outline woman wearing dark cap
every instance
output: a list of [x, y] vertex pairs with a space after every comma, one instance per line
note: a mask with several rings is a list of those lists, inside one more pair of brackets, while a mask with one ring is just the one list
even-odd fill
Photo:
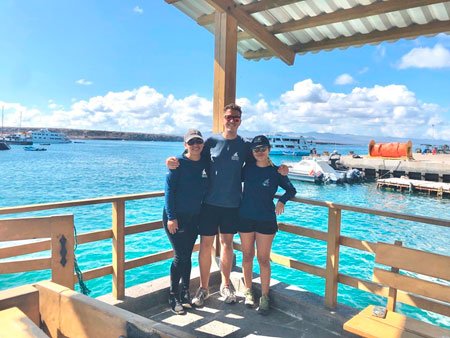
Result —
[[[198, 130], [189, 129], [184, 138], [185, 151], [178, 159], [180, 165], [177, 170], [169, 170], [166, 177], [165, 194], [165, 207], [163, 213], [163, 224], [174, 251], [174, 258], [170, 270], [170, 286], [169, 303], [172, 311], [177, 314], [184, 314], [184, 307], [191, 307], [191, 300], [189, 292], [189, 287], [191, 268], [191, 255], [198, 233], [198, 223], [201, 206], [206, 190], [206, 176], [205, 171], [208, 161], [200, 159], [204, 144], [203, 136]], [[181, 291], [179, 286], [181, 279]]]
[[[243, 170], [243, 196], [240, 208], [240, 218], [238, 230], [240, 234], [243, 256], [243, 264], [242, 262], [245, 288], [245, 306], [254, 307], [254, 298], [252, 290], [253, 260], [255, 253], [255, 242], [257, 250], [257, 257], [260, 267], [260, 274], [262, 295], [259, 302], [258, 313], [267, 314], [270, 308], [269, 297], [269, 288], [271, 271], [270, 264], [270, 255], [273, 239], [278, 229], [276, 217], [284, 212], [284, 206], [287, 201], [296, 195], [296, 190], [287, 177], [278, 173], [278, 169], [271, 161], [269, 157], [270, 145], [269, 140], [263, 135], [259, 135], [252, 140], [251, 145], [252, 153], [257, 162], [245, 166]], [[274, 206], [273, 199], [278, 187], [284, 188], [285, 192]]]

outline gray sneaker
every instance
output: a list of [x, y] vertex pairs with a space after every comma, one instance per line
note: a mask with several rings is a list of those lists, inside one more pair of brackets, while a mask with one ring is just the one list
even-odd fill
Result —
[[201, 287], [199, 287], [193, 299], [192, 300], [192, 304], [196, 306], [197, 307], [201, 307], [204, 305], [204, 301], [209, 297], [209, 292], [208, 290]]
[[244, 293], [245, 299], [244, 304], [248, 307], [254, 307], [255, 303], [254, 300], [254, 296], [252, 290], [253, 289], [247, 289]]
[[236, 302], [236, 297], [235, 292], [227, 285], [225, 285], [221, 287], [220, 294], [224, 299], [224, 302], [227, 304], [231, 304]]
[[264, 295], [260, 298], [259, 302], [259, 306], [257, 309], [258, 313], [263, 315], [267, 315], [269, 311], [270, 307], [270, 300], [268, 296], [264, 296]]

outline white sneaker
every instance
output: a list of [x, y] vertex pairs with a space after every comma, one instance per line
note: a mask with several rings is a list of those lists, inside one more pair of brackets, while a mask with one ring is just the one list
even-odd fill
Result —
[[199, 287], [193, 299], [192, 300], [192, 304], [198, 307], [200, 307], [204, 305], [204, 301], [208, 298], [209, 298], [209, 292], [208, 290], [201, 287]]
[[247, 307], [254, 307], [255, 304], [254, 297], [253, 293], [251, 288], [249, 289], [247, 289], [244, 293], [245, 300], [244, 303]]
[[227, 285], [223, 285], [225, 286], [221, 287], [220, 294], [224, 299], [224, 302], [227, 304], [231, 304], [236, 302], [236, 297], [235, 292]]

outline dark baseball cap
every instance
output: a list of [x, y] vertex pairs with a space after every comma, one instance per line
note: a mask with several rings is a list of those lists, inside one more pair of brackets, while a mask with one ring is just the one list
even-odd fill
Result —
[[251, 148], [254, 149], [260, 147], [270, 147], [270, 143], [266, 136], [262, 135], [258, 135], [253, 138], [251, 142]]
[[202, 140], [204, 140], [203, 139], [202, 135], [200, 131], [196, 129], [189, 129], [185, 135], [184, 138], [184, 142], [186, 143], [190, 141], [191, 139], [198, 138]]

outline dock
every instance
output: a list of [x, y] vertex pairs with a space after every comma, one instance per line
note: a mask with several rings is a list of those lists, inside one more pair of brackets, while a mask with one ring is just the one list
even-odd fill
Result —
[[367, 155], [356, 157], [349, 155], [341, 156], [340, 162], [342, 165], [351, 169], [355, 168], [364, 172], [366, 178], [371, 179], [399, 178], [405, 176], [413, 180], [418, 180], [450, 183], [450, 155], [446, 154], [439, 154], [435, 155], [429, 154], [422, 154], [414, 153], [412, 159], [400, 158], [393, 158], [371, 157]]
[[419, 180], [413, 180], [406, 178], [390, 178], [386, 179], [377, 179], [377, 188], [390, 188], [401, 191], [412, 192], [424, 192], [430, 194], [434, 194], [439, 197], [450, 196], [450, 183], [436, 182], [425, 181]]

